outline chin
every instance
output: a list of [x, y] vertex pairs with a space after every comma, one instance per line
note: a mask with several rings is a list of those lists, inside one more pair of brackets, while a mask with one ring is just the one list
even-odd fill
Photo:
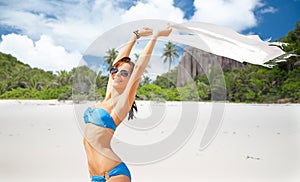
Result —
[[126, 87], [122, 84], [116, 83], [117, 84], [113, 84], [112, 87], [116, 89], [122, 89], [122, 90]]

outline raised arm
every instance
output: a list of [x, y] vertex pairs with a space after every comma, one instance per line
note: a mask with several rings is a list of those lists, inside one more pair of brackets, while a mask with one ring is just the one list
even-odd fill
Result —
[[[152, 29], [146, 27], [142, 29], [144, 30], [140, 30], [135, 33], [133, 33], [132, 37], [126, 45], [122, 48], [117, 57], [114, 61], [112, 65], [113, 65], [119, 60], [124, 57], [128, 57], [130, 54], [130, 53], [136, 42], [139, 37], [137, 36], [141, 36], [142, 37], [152, 35]], [[109, 79], [106, 91], [106, 95], [105, 100], [109, 98], [111, 93], [111, 80], [109, 76]]]
[[146, 46], [139, 57], [138, 61], [136, 63], [132, 73], [124, 91], [120, 96], [114, 108], [114, 111], [112, 115], [114, 118], [118, 118], [118, 119], [117, 123], [121, 122], [126, 116], [128, 113], [134, 100], [137, 88], [138, 88], [139, 82], [143, 73], [149, 62], [155, 45], [158, 37], [163, 36], [167, 36], [171, 33], [172, 29], [170, 25], [168, 25], [168, 27], [164, 30], [157, 31], [157, 32], [147, 44]]
[[150, 41], [149, 41], [139, 57], [139, 58], [135, 65], [133, 72], [127, 85], [125, 91], [125, 93], [129, 94], [131, 92], [135, 92], [135, 91], [137, 88], [132, 87], [136, 85], [138, 86], [135, 82], [140, 79], [147, 66], [149, 62], [155, 45], [158, 37], [163, 36], [169, 36], [170, 32], [171, 34], [172, 29], [170, 24], [169, 23], [166, 29], [157, 31], [156, 33]]
[[129, 56], [132, 49], [136, 42], [139, 37], [137, 36], [141, 36], [142, 37], [152, 35], [152, 29], [150, 28], [145, 27], [145, 28], [142, 29], [144, 30], [137, 30], [136, 33], [134, 33], [131, 39], [121, 50], [117, 57], [114, 61], [112, 65], [113, 65], [120, 59], [124, 57], [128, 57]]

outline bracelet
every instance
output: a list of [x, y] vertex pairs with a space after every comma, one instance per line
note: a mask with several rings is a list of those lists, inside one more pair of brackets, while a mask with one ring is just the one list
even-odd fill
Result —
[[136, 36], [136, 39], [138, 39], [142, 36], [138, 33], [138, 30], [137, 30], [133, 32]]

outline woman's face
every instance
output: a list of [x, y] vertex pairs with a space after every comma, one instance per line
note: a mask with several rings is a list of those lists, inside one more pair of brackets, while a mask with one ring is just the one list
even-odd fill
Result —
[[[120, 89], [124, 90], [128, 82], [131, 75], [131, 68], [130, 64], [127, 63], [123, 63], [121, 64], [117, 67], [118, 71], [117, 73], [111, 73], [110, 75], [112, 79], [112, 86], [116, 89]], [[127, 77], [124, 73], [123, 76], [121, 72], [125, 72], [127, 71], [128, 72], [128, 76]], [[121, 71], [121, 70], [125, 70], [125, 71]]]

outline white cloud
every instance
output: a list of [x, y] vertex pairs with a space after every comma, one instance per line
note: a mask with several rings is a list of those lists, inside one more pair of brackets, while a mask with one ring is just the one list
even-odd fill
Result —
[[120, 10], [109, 1], [100, 0], [87, 2], [88, 1], [73, 1], [75, 2], [65, 1], [56, 2], [50, 1], [41, 1], [29, 0], [29, 2], [13, 0], [0, 4], [0, 18], [1, 20], [0, 25], [13, 27], [21, 31], [22, 35], [11, 34], [7, 35], [2, 35], [2, 39], [0, 50], [5, 53], [9, 53], [16, 57], [21, 61], [28, 64], [33, 67], [38, 67], [47, 70], [60, 70], [64, 69], [69, 70], [78, 64], [79, 59], [83, 53], [96, 38], [104, 32], [121, 22], [120, 14], [126, 10]]
[[237, 31], [240, 31], [256, 26], [257, 22], [254, 12], [255, 8], [262, 6], [261, 2], [258, 0], [230, 0], [232, 1], [224, 0], [195, 0], [194, 5], [196, 9], [194, 16], [192, 18], [193, 21], [199, 21], [211, 23], [219, 25], [223, 25], [232, 28]]
[[263, 9], [262, 8], [259, 12], [262, 14], [271, 13], [276, 13], [278, 10], [276, 8], [272, 7], [268, 7]]
[[127, 22], [136, 20], [145, 19], [155, 19], [166, 20], [178, 23], [181, 23], [183, 20], [184, 14], [180, 9], [173, 6], [173, 0], [150, 0], [145, 2], [143, 1], [138, 2], [135, 6], [132, 7], [122, 15], [121, 14], [122, 20], [123, 22]]
[[[93, 41], [102, 33], [121, 22], [120, 15], [125, 11], [113, 6], [113, 4], [109, 1], [97, 0], [99, 1], [92, 1], [90, 5], [88, 1], [75, 1], [71, 3], [70, 1], [61, 1], [57, 3], [45, 1], [36, 1], [28, 2], [22, 1], [19, 3], [13, 2], [5, 2], [8, 4], [5, 8], [0, 6], [1, 10], [0, 18], [3, 25], [8, 25], [20, 29], [24, 34], [29, 36], [31, 39], [36, 40], [43, 34], [53, 38], [56, 43], [63, 46], [68, 50], [76, 50], [83, 52], [89, 45]], [[29, 6], [30, 2], [33, 6]]]
[[80, 62], [81, 54], [77, 51], [67, 52], [64, 47], [55, 45], [55, 44], [51, 38], [43, 34], [38, 41], [34, 42], [27, 36], [25, 35], [7, 34], [9, 35], [2, 36], [3, 41], [0, 44], [0, 50], [1, 52], [14, 55], [17, 59], [33, 67], [41, 68], [48, 71], [48, 70], [52, 71], [65, 70], [70, 71], [74, 67], [78, 66], [79, 60]]
[[[91, 44], [103, 33], [120, 24], [136, 20], [147, 19], [157, 19], [180, 23], [187, 20], [183, 19], [184, 13], [178, 8], [173, 5], [173, 0], [140, 0], [128, 9], [124, 9], [119, 3], [127, 2], [127, 0], [118, 0], [114, 1], [98, 0], [89, 1], [79, 0], [46, 1], [36, 0], [29, 0], [25, 1], [13, 0], [0, 3], [1, 19], [0, 25], [4, 25], [21, 30], [22, 35], [14, 35], [14, 34], [3, 36], [0, 50], [11, 54], [15, 56], [20, 60], [33, 66], [36, 66], [48, 70], [55, 70], [60, 68], [67, 69], [65, 65], [76, 66], [71, 60], [86, 51]], [[194, 0], [196, 11], [191, 21], [201, 21], [228, 26], [238, 31], [244, 30], [256, 26], [257, 22], [254, 12], [256, 8], [266, 7], [260, 0]], [[264, 10], [265, 12], [273, 10], [269, 8]], [[48, 54], [43, 51], [48, 49]]]

